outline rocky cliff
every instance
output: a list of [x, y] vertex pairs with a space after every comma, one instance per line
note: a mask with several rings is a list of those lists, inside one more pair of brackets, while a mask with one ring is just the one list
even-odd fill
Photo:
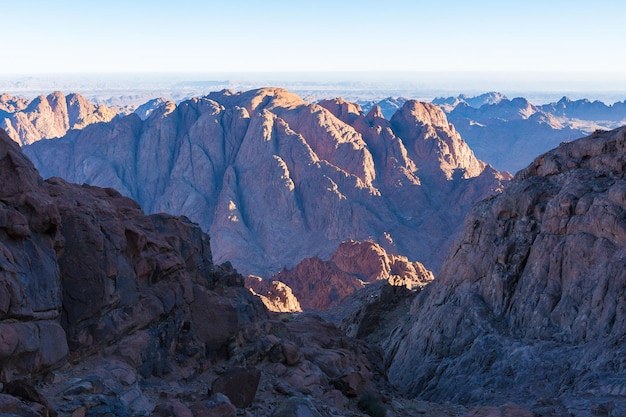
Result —
[[390, 380], [408, 394], [437, 401], [464, 403], [501, 403], [510, 398], [542, 415], [622, 415], [626, 410], [624, 373], [626, 346], [626, 216], [626, 127], [565, 144], [537, 158], [530, 166], [518, 173], [502, 194], [477, 204], [466, 218], [462, 236], [452, 248], [437, 279], [416, 297], [411, 307], [410, 320], [388, 340]]
[[231, 261], [242, 273], [266, 276], [294, 266], [302, 259], [310, 257], [329, 258], [342, 241], [372, 239], [391, 253], [400, 253], [425, 264], [429, 269], [436, 270], [471, 204], [501, 189], [502, 175], [479, 161], [436, 106], [409, 100], [388, 122], [376, 106], [365, 116], [358, 106], [339, 99], [310, 104], [284, 89], [267, 88], [241, 93], [225, 91], [175, 104], [171, 102], [159, 107], [144, 122], [134, 115], [68, 133], [63, 139], [36, 143], [24, 148], [44, 177], [59, 176], [73, 182], [112, 187], [138, 201], [147, 212], [165, 212], [187, 216], [211, 233], [216, 262]]
[[64, 136], [71, 129], [81, 129], [90, 124], [100, 122], [107, 122], [113, 119], [119, 113], [115, 110], [101, 105], [97, 106], [87, 100], [79, 94], [70, 94], [66, 96], [57, 91], [47, 96], [40, 96], [32, 100], [15, 97], [4, 94], [0, 97], [0, 128], [4, 129], [14, 141], [22, 145], [30, 144], [41, 139], [55, 138]]

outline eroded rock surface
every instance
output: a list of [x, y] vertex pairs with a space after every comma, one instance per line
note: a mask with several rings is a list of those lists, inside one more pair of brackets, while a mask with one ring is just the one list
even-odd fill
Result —
[[[416, 403], [399, 399], [393, 403], [391, 389], [386, 379], [381, 350], [349, 337], [332, 324], [315, 315], [299, 314], [269, 315], [260, 300], [243, 287], [244, 279], [229, 264], [215, 265], [212, 261], [208, 236], [187, 219], [160, 214], [146, 216], [133, 201], [110, 189], [70, 184], [56, 177], [44, 182], [13, 141], [0, 130], [0, 374], [0, 415], [79, 417], [113, 416], [257, 416], [284, 415], [293, 411], [329, 417], [335, 415], [364, 416], [358, 400], [369, 391], [387, 402], [379, 404], [399, 416], [412, 416]], [[419, 403], [425, 410], [442, 410], [439, 405]], [[459, 407], [441, 415], [458, 415]]]
[[408, 394], [435, 401], [450, 401], [466, 404], [483, 404], [513, 398], [541, 415], [590, 415], [602, 409], [615, 416], [626, 412], [624, 372], [626, 364], [622, 359], [626, 352], [626, 272], [626, 127], [565, 144], [539, 157], [527, 168], [519, 172], [502, 194], [477, 204], [466, 218], [463, 236], [453, 247], [438, 278], [414, 299], [409, 320], [391, 339], [389, 376], [393, 383]]

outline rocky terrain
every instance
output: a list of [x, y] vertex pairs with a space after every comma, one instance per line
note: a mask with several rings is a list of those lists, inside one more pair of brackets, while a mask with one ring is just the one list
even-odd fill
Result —
[[441, 416], [467, 414], [466, 407], [446, 406], [397, 398], [386, 380], [382, 350], [344, 335], [338, 328], [314, 315], [270, 315], [259, 300], [243, 287], [243, 278], [228, 264], [213, 264], [208, 235], [186, 218], [161, 214], [145, 215], [136, 203], [111, 189], [74, 185], [55, 177], [44, 182], [18, 146], [0, 129], [0, 399], [1, 416], [161, 416], [318, 416], [413, 415], [417, 410]]
[[411, 305], [409, 317], [403, 325], [393, 330], [385, 345], [391, 382], [410, 396], [429, 400], [468, 404], [501, 403], [511, 399], [540, 415], [623, 415], [626, 411], [625, 355], [626, 351], [626, 179], [626, 127], [610, 132], [598, 132], [589, 137], [565, 144], [539, 157], [515, 177], [502, 194], [477, 204], [466, 218], [462, 236], [452, 248], [437, 279], [416, 296]]
[[136, 114], [71, 132], [62, 139], [38, 142], [23, 149], [45, 177], [58, 176], [72, 182], [111, 187], [136, 200], [149, 213], [167, 212], [188, 217], [210, 233], [214, 247], [213, 256], [217, 262], [231, 261], [240, 272], [265, 277], [296, 266], [303, 258], [329, 259], [342, 241], [372, 239], [391, 254], [402, 254], [436, 272], [470, 205], [500, 190], [504, 176], [477, 159], [440, 109], [433, 105], [409, 100], [387, 121], [376, 106], [366, 116], [356, 104], [339, 99], [310, 104], [284, 89], [266, 88], [242, 93], [223, 91], [177, 104], [169, 102], [152, 112], [144, 122]]
[[340, 245], [330, 259], [308, 258], [300, 262], [294, 269], [284, 270], [273, 276], [268, 281], [288, 286], [301, 307], [307, 310], [326, 311], [340, 304], [345, 298], [368, 285], [381, 281], [410, 290], [421, 288], [433, 279], [433, 274], [418, 262], [411, 262], [406, 257], [388, 254], [381, 246], [371, 241], [360, 242], [352, 241], [346, 241]]
[[120, 111], [101, 105], [95, 105], [79, 94], [70, 94], [66, 96], [57, 91], [45, 96], [41, 95], [32, 100], [18, 97], [13, 97], [7, 94], [0, 95], [0, 128], [4, 129], [14, 141], [22, 145], [27, 145], [39, 140], [60, 137], [64, 136], [70, 129], [81, 129], [90, 124], [111, 121]]

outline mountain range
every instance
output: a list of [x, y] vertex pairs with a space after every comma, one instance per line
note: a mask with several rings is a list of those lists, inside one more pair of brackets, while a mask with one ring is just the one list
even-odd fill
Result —
[[[257, 415], [287, 416], [382, 415], [531, 416], [535, 415], [616, 416], [626, 414], [626, 344], [626, 129], [596, 130], [587, 137], [566, 142], [538, 156], [511, 179], [477, 159], [439, 106], [407, 99], [388, 120], [376, 105], [366, 113], [357, 105], [338, 98], [310, 104], [284, 89], [269, 88], [238, 93], [223, 91], [179, 103], [154, 101], [141, 112], [71, 130], [61, 139], [41, 140], [21, 148], [0, 129], [0, 414], [28, 416], [154, 416]], [[523, 121], [557, 117], [523, 100], [490, 95], [478, 109], [459, 101], [451, 111], [472, 119]], [[228, 261], [231, 254], [236, 268], [275, 274], [294, 288], [268, 281], [266, 304], [299, 295], [303, 303], [290, 300], [289, 313], [272, 314], [244, 286], [244, 279]], [[25, 153], [44, 170], [83, 179], [79, 186], [55, 175], [44, 181]], [[160, 213], [184, 211], [189, 217], [207, 215], [211, 237], [186, 217]], [[24, 103], [7, 98], [6, 109], [14, 113]], [[326, 313], [294, 312], [323, 306], [335, 306]], [[112, 188], [93, 186], [100, 181], [142, 201], [136, 202]], [[337, 300], [362, 286], [341, 303]]]
[[483, 198], [500, 191], [505, 177], [478, 159], [437, 106], [412, 100], [406, 101], [390, 120], [385, 119], [377, 106], [365, 115], [357, 105], [338, 99], [309, 104], [287, 90], [266, 88], [242, 93], [223, 91], [178, 103], [169, 102], [157, 108], [144, 120], [135, 114], [71, 131], [61, 139], [40, 141], [23, 148], [44, 177], [61, 177], [70, 181], [114, 188], [138, 201], [147, 213], [165, 212], [187, 216], [212, 235], [214, 259], [218, 262], [230, 261], [242, 273], [266, 276], [294, 266], [302, 259], [316, 256], [327, 260], [342, 241], [371, 239], [392, 254], [402, 254], [436, 271], [471, 205]]
[[450, 121], [480, 158], [488, 162], [498, 169], [514, 173], [531, 163], [535, 156], [545, 152], [557, 146], [562, 142], [570, 141], [589, 134], [599, 129], [613, 129], [626, 123], [626, 101], [607, 105], [598, 101], [592, 102], [586, 99], [572, 100], [564, 97], [557, 102], [541, 105], [533, 105], [526, 99], [521, 97], [509, 99], [503, 94], [493, 92], [474, 97], [461, 96], [434, 99], [433, 103], [439, 105], [445, 110]]

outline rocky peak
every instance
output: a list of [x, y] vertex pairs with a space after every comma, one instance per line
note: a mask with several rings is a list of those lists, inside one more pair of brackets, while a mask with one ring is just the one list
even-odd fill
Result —
[[[224, 91], [182, 102], [162, 104], [144, 121], [135, 115], [73, 131], [59, 141], [41, 141], [24, 149], [45, 177], [56, 176], [75, 182], [112, 187], [137, 200], [147, 212], [167, 212], [186, 215], [210, 232], [215, 245], [214, 256], [220, 262], [231, 261], [243, 273], [267, 277], [285, 268], [293, 268], [301, 259], [317, 257], [328, 259], [342, 241], [373, 239], [386, 249], [424, 262], [430, 268], [437, 270], [444, 255], [439, 247], [448, 247], [469, 205], [500, 188], [502, 178], [493, 171], [483, 171], [482, 175], [469, 179], [470, 166], [447, 157], [450, 148], [462, 157], [462, 141], [450, 130], [398, 119], [396, 125], [383, 118], [368, 119], [352, 112], [358, 107], [337, 100], [337, 106], [352, 109], [347, 113], [354, 121], [347, 123], [320, 104], [309, 104], [282, 89], [269, 88], [238, 93]], [[443, 151], [427, 153], [418, 159], [415, 142], [426, 142]]]
[[219, 92], [213, 92], [207, 95], [207, 98], [211, 99], [227, 107], [241, 107], [246, 108], [249, 113], [252, 114], [263, 109], [270, 110], [276, 108], [293, 109], [308, 104], [298, 96], [283, 88], [269, 87], [244, 92], [234, 92], [230, 90], [223, 90]]
[[383, 115], [381, 107], [377, 105], [376, 105], [371, 108], [371, 109], [366, 116], [368, 120], [372, 121], [376, 119], [384, 119], [384, 115]]
[[391, 123], [398, 136], [404, 139], [410, 156], [415, 160], [416, 164], [422, 171], [424, 176], [432, 178], [437, 182], [440, 176], [445, 180], [449, 180], [456, 176], [463, 178], [477, 177], [483, 171], [485, 164], [477, 159], [473, 152], [447, 120], [445, 113], [438, 106], [413, 100], [409, 100], [403, 106], [391, 119]]
[[346, 123], [351, 124], [353, 123], [355, 118], [362, 115], [361, 107], [357, 104], [348, 102], [341, 98], [337, 98], [333, 99], [329, 99], [318, 102], [319, 105], [325, 108], [331, 112], [334, 116]]

